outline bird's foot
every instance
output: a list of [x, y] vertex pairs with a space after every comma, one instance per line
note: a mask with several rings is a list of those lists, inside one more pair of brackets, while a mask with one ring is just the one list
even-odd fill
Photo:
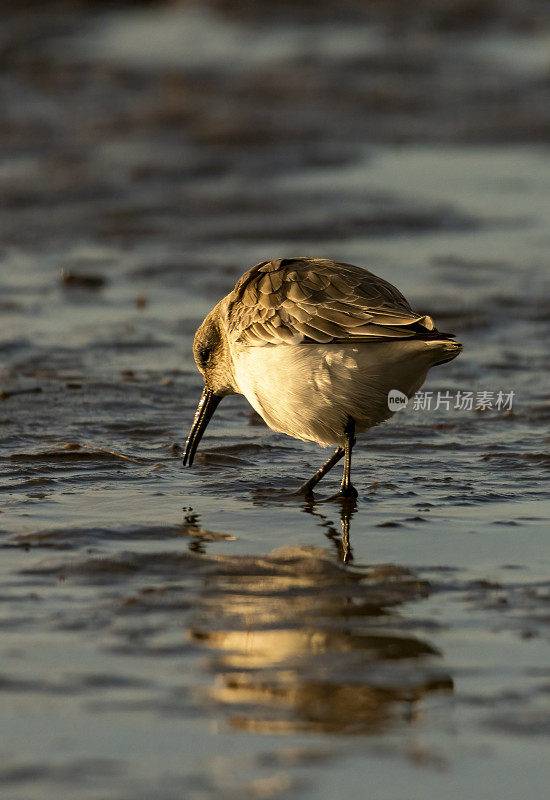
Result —
[[358, 496], [358, 492], [350, 481], [341, 484], [339, 493], [339, 497], [343, 499], [356, 499]]
[[350, 483], [346, 485], [347, 486], [342, 485], [339, 492], [335, 495], [331, 496], [327, 501], [339, 501], [346, 504], [355, 504], [358, 496], [358, 493], [354, 486]]
[[313, 492], [313, 488], [316, 484], [316, 482], [312, 484], [311, 481], [307, 481], [292, 493], [296, 496], [300, 496], [307, 500], [313, 500], [314, 496]]

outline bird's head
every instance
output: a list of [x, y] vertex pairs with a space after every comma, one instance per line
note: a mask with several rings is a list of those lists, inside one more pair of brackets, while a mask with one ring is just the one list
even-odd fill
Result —
[[196, 332], [193, 345], [193, 354], [198, 369], [204, 377], [205, 387], [221, 397], [234, 392], [234, 382], [231, 356], [221, 314], [224, 312], [219, 303], [207, 316]]
[[223, 310], [221, 302], [209, 313], [195, 334], [193, 349], [193, 353], [196, 364], [204, 379], [204, 388], [187, 441], [182, 464], [191, 466], [199, 443], [207, 426], [222, 398], [227, 395], [235, 392], [231, 355], [223, 323]]

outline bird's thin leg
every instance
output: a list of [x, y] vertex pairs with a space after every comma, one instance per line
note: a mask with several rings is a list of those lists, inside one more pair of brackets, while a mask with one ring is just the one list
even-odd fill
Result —
[[344, 432], [345, 436], [345, 446], [344, 450], [345, 456], [343, 476], [340, 491], [340, 496], [344, 498], [357, 498], [357, 492], [351, 482], [351, 459], [353, 446], [355, 445], [355, 422], [353, 418], [349, 416]]
[[306, 496], [310, 496], [313, 489], [317, 484], [336, 463], [341, 460], [345, 453], [345, 448], [339, 447], [334, 453], [316, 473], [299, 488], [298, 493], [303, 494]]

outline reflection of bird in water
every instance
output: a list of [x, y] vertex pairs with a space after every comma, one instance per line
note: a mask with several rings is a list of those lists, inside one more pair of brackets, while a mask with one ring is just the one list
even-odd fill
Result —
[[332, 521], [325, 515], [316, 510], [313, 502], [308, 503], [304, 506], [303, 510], [307, 513], [318, 518], [321, 522], [321, 526], [326, 529], [326, 535], [333, 543], [336, 548], [338, 558], [344, 563], [349, 563], [353, 561], [353, 553], [351, 545], [350, 531], [351, 519], [356, 510], [356, 502], [341, 501], [341, 508], [340, 518], [341, 526], [341, 535], [339, 535]]
[[294, 730], [340, 733], [370, 732], [393, 723], [411, 723], [419, 712], [419, 705], [426, 694], [452, 691], [452, 679], [434, 670], [433, 660], [440, 654], [432, 645], [402, 629], [396, 611], [400, 604], [425, 595], [426, 587], [405, 569], [396, 567], [373, 568], [366, 574], [343, 568], [318, 549], [284, 548], [266, 556], [220, 557], [219, 569], [209, 575], [207, 587], [188, 634], [197, 645], [213, 650], [208, 667], [218, 678], [207, 694], [227, 712], [231, 725], [266, 733]]
[[300, 488], [303, 493], [310, 496], [315, 485], [345, 455], [340, 497], [357, 497], [351, 482], [351, 456], [356, 434], [391, 417], [387, 396], [392, 389], [410, 398], [422, 385], [430, 368], [457, 357], [462, 346], [452, 341], [452, 334], [439, 333], [430, 317], [413, 311], [401, 293], [390, 283], [358, 267], [323, 259], [296, 258], [261, 262], [242, 276], [231, 293], [221, 300], [205, 319], [194, 337], [194, 358], [206, 382], [186, 446], [183, 462], [192, 464], [198, 444], [220, 400], [228, 394], [241, 393], [272, 429], [300, 439], [338, 447], [332, 457]]

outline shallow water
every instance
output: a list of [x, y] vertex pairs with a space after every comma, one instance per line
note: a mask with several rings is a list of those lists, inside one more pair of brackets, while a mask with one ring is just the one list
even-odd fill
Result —
[[[256, 10], [250, 19], [233, 14], [228, 33], [221, 10], [157, 9], [43, 14], [38, 36], [26, 18], [8, 17], [13, 46], [3, 55], [7, 101], [3, 128], [0, 290], [1, 335], [0, 676], [1, 709], [0, 786], [10, 800], [57, 798], [361, 798], [388, 799], [545, 796], [549, 777], [547, 750], [550, 731], [548, 425], [547, 347], [550, 166], [546, 144], [549, 81], [537, 49], [545, 43], [543, 26], [527, 36], [505, 9], [483, 35], [433, 26], [428, 11], [399, 32], [391, 19], [357, 20], [352, 12], [316, 21], [315, 35], [288, 11]], [[202, 317], [248, 267], [263, 259], [307, 253], [361, 264], [397, 284], [411, 302], [464, 344], [462, 357], [431, 372], [425, 391], [514, 392], [512, 411], [405, 410], [361, 439], [353, 462], [358, 505], [349, 520], [330, 498], [339, 482], [338, 468], [320, 485], [316, 503], [304, 503], [289, 492], [320, 465], [327, 452], [268, 431], [242, 398], [225, 399], [207, 431], [192, 470], [181, 468], [181, 450], [202, 387], [191, 357], [191, 337]], [[94, 287], [60, 279], [61, 272], [103, 279]], [[153, 19], [157, 38], [144, 53], [143, 31]], [[514, 58], [501, 62], [503, 41]]]

